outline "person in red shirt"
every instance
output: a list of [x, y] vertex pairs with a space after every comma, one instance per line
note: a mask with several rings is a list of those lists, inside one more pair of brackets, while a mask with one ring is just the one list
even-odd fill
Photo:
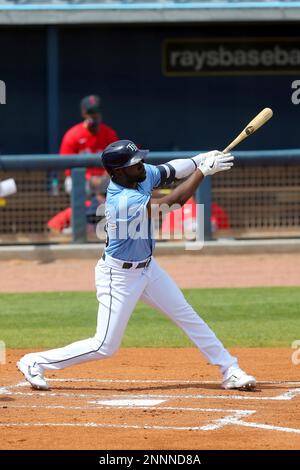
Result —
[[[192, 197], [181, 207], [167, 214], [162, 223], [162, 237], [168, 239], [169, 237], [174, 238], [181, 239], [182, 235], [188, 235], [188, 238], [195, 235], [197, 211], [196, 210], [196, 203], [194, 197]], [[230, 229], [229, 217], [225, 209], [215, 202], [212, 202], [211, 207], [211, 219], [212, 231], [221, 230], [226, 230]]]
[[[110, 179], [108, 176], [104, 176], [99, 183], [90, 189], [91, 195], [89, 199], [85, 201], [86, 213], [87, 221], [88, 225], [93, 225], [95, 229], [95, 224], [102, 218], [97, 215], [97, 209], [100, 204], [104, 204], [106, 199], [106, 194]], [[62, 233], [71, 233], [70, 231], [72, 219], [72, 207], [68, 207], [61, 211], [52, 217], [47, 223], [47, 227], [50, 232], [55, 234]], [[93, 227], [87, 227], [91, 229]]]
[[[100, 111], [100, 97], [96, 95], [90, 95], [83, 98], [80, 103], [81, 113], [84, 121], [70, 128], [65, 134], [62, 140], [60, 151], [60, 155], [68, 155], [88, 153], [87, 154], [100, 152], [109, 144], [119, 140], [116, 131], [102, 122], [102, 115]], [[107, 174], [103, 168], [87, 168], [86, 175], [87, 181], [95, 176], [99, 177]], [[65, 189], [69, 194], [72, 188], [71, 171], [66, 169]]]

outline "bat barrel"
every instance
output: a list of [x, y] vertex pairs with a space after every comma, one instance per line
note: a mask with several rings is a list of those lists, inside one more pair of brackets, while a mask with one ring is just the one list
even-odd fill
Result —
[[254, 117], [237, 137], [223, 150], [223, 153], [227, 153], [245, 139], [252, 134], [268, 121], [273, 115], [273, 112], [271, 108], [264, 108], [258, 115]]

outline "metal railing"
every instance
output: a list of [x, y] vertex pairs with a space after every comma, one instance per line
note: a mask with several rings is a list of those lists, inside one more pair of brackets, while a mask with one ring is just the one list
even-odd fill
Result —
[[[300, 236], [300, 149], [288, 150], [252, 151], [234, 152], [236, 158], [234, 170], [216, 175], [212, 178], [205, 178], [196, 195], [197, 201], [205, 204], [205, 238], [236, 237], [235, 238]], [[96, 238], [94, 232], [87, 232], [85, 177], [85, 167], [102, 166], [99, 156], [78, 155], [63, 157], [56, 155], [29, 155], [25, 156], [0, 156], [0, 179], [15, 177], [19, 193], [6, 199], [0, 199], [0, 243], [48, 242], [53, 241], [70, 242], [70, 235], [55, 236], [47, 230], [47, 221], [58, 212], [63, 210], [71, 204], [72, 210], [72, 241], [76, 243]], [[147, 161], [153, 164], [165, 162], [175, 158], [192, 157], [196, 152], [151, 152]], [[72, 169], [73, 190], [70, 198], [64, 191], [64, 171], [67, 167]], [[228, 221], [228, 225], [225, 229], [216, 222], [213, 207], [220, 206]]]
[[281, 7], [285, 8], [299, 6], [299, 0], [212, 0], [0, 0], [0, 5], [8, 9], [28, 9], [32, 8], [51, 9], [59, 9], [65, 5], [68, 9], [85, 8], [89, 6], [97, 6], [104, 9], [116, 7], [124, 9], [139, 8], [143, 9], [159, 7], [160, 8], [179, 8], [183, 9], [188, 8], [203, 8], [207, 9], [232, 8], [275, 8]]
[[62, 3], [71, 4], [85, 3], [94, 4], [117, 3], [126, 5], [127, 4], [137, 4], [158, 3], [165, 4], [163, 3], [171, 4], [169, 3], [180, 4], [205, 4], [208, 9], [211, 5], [218, 4], [246, 4], [255, 5], [263, 3], [281, 4], [292, 3], [298, 3], [299, 0], [235, 0], [168, 0], [0, 0], [0, 4], [3, 3], [26, 4], [46, 4], [44, 3], [52, 4]]

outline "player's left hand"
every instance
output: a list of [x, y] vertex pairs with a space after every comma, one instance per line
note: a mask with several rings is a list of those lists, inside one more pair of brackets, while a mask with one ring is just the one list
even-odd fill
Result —
[[222, 152], [217, 150], [215, 150], [208, 152], [204, 153], [200, 153], [193, 157], [192, 158], [192, 159], [196, 164], [198, 167], [201, 162], [210, 157], [215, 157], [219, 155], [222, 155]]
[[204, 176], [212, 175], [218, 172], [222, 171], [226, 171], [231, 169], [233, 165], [234, 157], [232, 154], [228, 153], [224, 154], [220, 152], [216, 155], [212, 155], [207, 157], [198, 163], [198, 167]]

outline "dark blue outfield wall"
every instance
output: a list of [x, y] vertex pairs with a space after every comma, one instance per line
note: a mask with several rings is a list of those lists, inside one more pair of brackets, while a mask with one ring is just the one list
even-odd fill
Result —
[[[115, 128], [122, 138], [130, 138], [143, 146], [156, 150], [192, 150], [210, 148], [223, 148], [234, 135], [265, 105], [274, 109], [274, 118], [260, 131], [241, 145], [240, 150], [258, 148], [263, 149], [299, 147], [300, 106], [293, 105], [291, 99], [291, 82], [300, 78], [300, 73], [287, 75], [191, 76], [187, 77], [165, 76], [162, 70], [162, 45], [164, 40], [172, 38], [220, 38], [260, 36], [272, 37], [297, 36], [299, 29], [298, 24], [282, 25], [233, 25], [208, 24], [196, 26], [187, 25], [171, 26], [126, 26], [58, 27], [59, 54], [58, 63], [59, 112], [58, 127], [58, 142], [67, 128], [79, 121], [78, 103], [81, 97], [90, 93], [99, 93], [102, 97], [105, 122]], [[0, 79], [6, 82], [7, 105], [0, 105], [0, 153], [5, 154], [19, 154], [44, 153], [50, 150], [48, 141], [47, 68], [47, 27], [42, 27], [0, 29], [0, 46], [1, 50]], [[54, 135], [54, 144], [53, 153], [58, 150]]]

